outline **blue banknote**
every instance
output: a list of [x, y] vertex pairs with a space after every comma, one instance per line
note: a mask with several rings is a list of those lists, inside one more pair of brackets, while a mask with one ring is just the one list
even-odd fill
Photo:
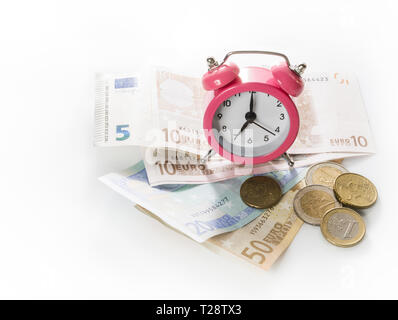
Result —
[[[202, 242], [214, 236], [240, 228], [259, 216], [265, 210], [248, 207], [240, 198], [240, 185], [250, 176], [243, 176], [223, 181], [207, 184], [187, 185], [173, 184], [151, 187], [149, 185], [144, 163], [141, 161], [125, 170], [117, 173], [110, 173], [99, 179], [111, 188], [137, 204], [149, 210], [165, 222], [198, 242]], [[289, 170], [260, 174], [271, 177], [277, 180], [285, 193], [300, 181], [306, 173], [306, 168], [297, 168]]]

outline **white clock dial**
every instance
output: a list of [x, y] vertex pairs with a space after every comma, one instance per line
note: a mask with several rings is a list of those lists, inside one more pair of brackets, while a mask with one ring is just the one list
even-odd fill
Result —
[[244, 157], [256, 157], [269, 154], [277, 149], [284, 142], [288, 135], [290, 127], [290, 121], [288, 113], [283, 104], [275, 97], [266, 93], [247, 91], [232, 96], [225, 100], [218, 108], [215, 113], [212, 124], [215, 137], [218, 142], [224, 149], [233, 154]]

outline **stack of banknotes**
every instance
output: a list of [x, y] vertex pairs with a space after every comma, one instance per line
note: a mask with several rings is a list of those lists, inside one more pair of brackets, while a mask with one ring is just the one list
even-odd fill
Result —
[[[97, 74], [96, 81], [95, 121], [95, 146], [143, 146], [143, 160], [123, 171], [105, 175], [99, 179], [113, 189], [135, 203], [142, 212], [212, 249], [231, 253], [265, 269], [269, 268], [291, 242], [303, 223], [294, 213], [292, 202], [296, 193], [306, 185], [303, 181], [307, 166], [323, 161], [373, 154], [376, 150], [357, 81], [353, 76], [340, 73], [317, 73], [305, 77], [306, 86], [302, 95], [295, 100], [300, 116], [300, 130], [296, 141], [288, 151], [295, 161], [295, 167], [290, 170], [284, 159], [279, 159], [263, 164], [252, 166], [244, 166], [233, 163], [217, 155], [205, 157], [210, 152], [202, 130], [202, 118], [205, 107], [205, 92], [201, 86], [200, 77], [182, 74], [161, 68], [156, 68], [148, 74]], [[239, 192], [242, 181], [253, 175], [269, 175], [279, 181], [284, 193], [282, 200], [275, 207], [265, 210], [250, 208], [241, 201]]]

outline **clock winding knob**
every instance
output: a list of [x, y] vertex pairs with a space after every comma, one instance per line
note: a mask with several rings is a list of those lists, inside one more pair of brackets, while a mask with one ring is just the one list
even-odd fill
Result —
[[207, 59], [208, 69], [210, 70], [219, 65], [217, 61], [216, 61], [214, 57], [208, 57]]
[[293, 69], [293, 71], [297, 73], [297, 74], [301, 76], [304, 72], [306, 70], [307, 66], [305, 63], [301, 63], [303, 64], [300, 64]]

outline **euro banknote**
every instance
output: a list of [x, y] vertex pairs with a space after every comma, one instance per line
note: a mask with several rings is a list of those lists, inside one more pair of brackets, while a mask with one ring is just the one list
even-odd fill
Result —
[[267, 271], [287, 248], [293, 240], [303, 224], [302, 220], [298, 218], [293, 209], [293, 200], [296, 193], [305, 186], [305, 182], [301, 181], [285, 194], [277, 205], [267, 210], [254, 220], [240, 229], [233, 232], [219, 235], [208, 240], [205, 245], [211, 249], [222, 250], [226, 251]]
[[[286, 193], [278, 204], [272, 208], [266, 210], [251, 222], [239, 229], [231, 232], [222, 234], [209, 239], [202, 243], [207, 248], [217, 253], [222, 254], [226, 253], [231, 254], [265, 270], [269, 269], [288, 247], [293, 240], [300, 229], [303, 223], [295, 214], [292, 205], [295, 194], [305, 186], [305, 182], [302, 180]], [[156, 219], [170, 228], [170, 226], [150, 211], [141, 206], [136, 205], [137, 209], [149, 216]], [[179, 231], [173, 228], [171, 229]]]
[[[119, 173], [111, 173], [99, 178], [103, 183], [135, 203], [149, 210], [172, 227], [187, 235], [198, 242], [202, 242], [214, 236], [240, 228], [259, 216], [264, 210], [252, 208], [243, 203], [239, 194], [240, 186], [247, 177], [240, 177], [211, 184], [187, 185], [171, 184], [154, 187], [149, 185], [144, 163], [142, 161]], [[291, 170], [274, 172], [265, 174], [278, 180], [284, 193], [288, 191], [302, 179], [306, 170], [301, 168]]]
[[[225, 180], [240, 176], [265, 173], [290, 169], [285, 159], [279, 159], [265, 163], [252, 166], [246, 166], [234, 163], [217, 155], [210, 158], [205, 161], [199, 161], [201, 160], [197, 155], [177, 150], [163, 149], [155, 149], [147, 148], [145, 152], [144, 161], [149, 183], [153, 186], [165, 184], [188, 184], [211, 183]], [[292, 156], [295, 163], [295, 167], [300, 167], [309, 166], [316, 163], [364, 155], [361, 153], [342, 153], [332, 152], [330, 153], [308, 154]]]
[[94, 142], [96, 146], [113, 146], [132, 145], [149, 147], [174, 148], [199, 154], [206, 154], [210, 148], [203, 134], [201, 127], [204, 95], [199, 79], [194, 77], [182, 75], [166, 71], [160, 68], [155, 68], [151, 72], [138, 74], [97, 74], [95, 84], [95, 131]]
[[[95, 113], [95, 145], [100, 146], [135, 145], [157, 148], [172, 148], [204, 155], [210, 148], [204, 138], [202, 127], [202, 118], [206, 105], [205, 101], [206, 93], [201, 86], [200, 76], [194, 75], [185, 75], [162, 68], [154, 68], [149, 74], [98, 74], [96, 78]], [[305, 90], [299, 97], [294, 99], [300, 115], [300, 127], [297, 139], [287, 152], [291, 154], [338, 153], [352, 153], [369, 154], [375, 152], [375, 146], [365, 108], [361, 96], [359, 85], [355, 77], [347, 73], [331, 72], [308, 73], [304, 78]]]

